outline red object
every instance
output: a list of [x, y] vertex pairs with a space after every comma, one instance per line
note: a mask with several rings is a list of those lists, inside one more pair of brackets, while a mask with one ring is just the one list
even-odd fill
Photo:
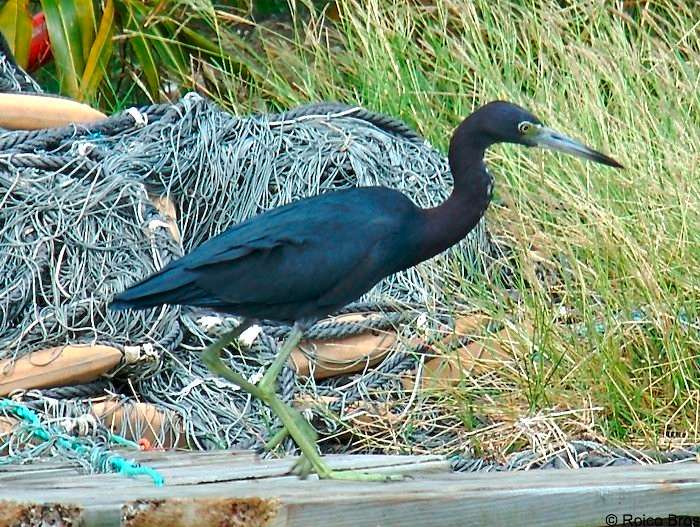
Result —
[[33, 72], [51, 60], [52, 55], [48, 31], [45, 19], [43, 12], [40, 12], [32, 17], [32, 36], [30, 45], [27, 71]]
[[163, 449], [152, 445], [152, 444], [149, 439], [143, 437], [136, 442], [139, 446], [140, 450], [145, 451], [163, 450]]

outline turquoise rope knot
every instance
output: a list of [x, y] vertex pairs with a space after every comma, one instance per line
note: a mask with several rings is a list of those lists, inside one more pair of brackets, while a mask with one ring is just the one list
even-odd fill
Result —
[[[90, 459], [92, 466], [101, 469], [108, 467], [121, 474], [131, 477], [142, 475], [150, 477], [156, 487], [164, 486], [165, 481], [162, 475], [154, 469], [146, 466], [142, 466], [135, 462], [96, 446], [88, 448], [79, 438], [73, 438], [55, 430], [45, 428], [37, 414], [23, 405], [9, 399], [0, 399], [0, 412], [10, 413], [26, 422], [33, 436], [45, 442], [55, 439], [58, 446], [74, 452]], [[138, 449], [138, 444], [119, 435], [110, 434], [108, 442]]]

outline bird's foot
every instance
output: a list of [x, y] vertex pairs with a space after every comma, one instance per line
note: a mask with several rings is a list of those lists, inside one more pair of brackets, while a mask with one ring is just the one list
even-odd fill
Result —
[[400, 475], [392, 474], [370, 473], [360, 471], [348, 470], [340, 471], [332, 470], [317, 451], [316, 447], [317, 433], [299, 411], [283, 403], [275, 395], [266, 394], [268, 397], [267, 401], [283, 423], [285, 427], [277, 432], [267, 444], [275, 446], [283, 440], [287, 433], [291, 436], [302, 451], [302, 455], [291, 469], [291, 473], [305, 479], [310, 474], [315, 472], [320, 479], [344, 480], [349, 481], [397, 481], [405, 478]]
[[301, 479], [306, 479], [310, 474], [314, 472], [314, 468], [311, 462], [302, 454], [295, 463], [290, 470], [290, 474], [298, 476]]
[[318, 475], [322, 479], [354, 481], [374, 481], [381, 482], [402, 481], [407, 478], [401, 474], [392, 474], [372, 473], [353, 470], [338, 471], [332, 470], [322, 476]]
[[333, 470], [324, 462], [320, 456], [312, 462], [302, 454], [291, 469], [290, 473], [297, 476], [302, 479], [306, 479], [311, 473], [316, 472], [320, 479], [354, 481], [379, 481], [383, 482], [400, 481], [406, 479], [404, 475], [398, 474], [392, 474], [370, 473], [357, 470]]

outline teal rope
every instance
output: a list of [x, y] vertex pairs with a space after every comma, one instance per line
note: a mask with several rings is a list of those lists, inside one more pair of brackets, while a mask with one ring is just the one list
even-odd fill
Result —
[[[64, 435], [48, 429], [43, 426], [38, 416], [31, 410], [20, 404], [8, 399], [0, 399], [0, 411], [9, 412], [26, 422], [32, 434], [42, 441], [47, 442], [55, 439], [57, 446], [72, 451], [91, 460], [92, 465], [106, 472], [108, 468], [120, 474], [130, 477], [142, 475], [150, 477], [154, 484], [159, 487], [164, 485], [164, 477], [154, 469], [146, 466], [141, 466], [133, 460], [129, 460], [121, 456], [103, 450], [99, 447], [86, 447], [79, 439]], [[138, 444], [123, 437], [115, 434], [110, 434], [109, 441], [118, 445], [139, 449]]]

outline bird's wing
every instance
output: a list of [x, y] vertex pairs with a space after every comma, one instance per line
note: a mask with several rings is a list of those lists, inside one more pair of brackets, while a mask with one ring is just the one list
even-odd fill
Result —
[[187, 271], [193, 274], [196, 286], [227, 305], [252, 303], [259, 304], [297, 303], [317, 299], [333, 289], [360, 266], [377, 243], [392, 231], [392, 222], [385, 216], [367, 218], [355, 225], [349, 217], [350, 210], [335, 203], [325, 203], [321, 200], [306, 212], [303, 207], [284, 210], [259, 219], [253, 224], [228, 231], [210, 247], [203, 247], [194, 251], [190, 262], [183, 262]]
[[410, 214], [416, 207], [406, 198], [397, 192], [375, 187], [332, 192], [274, 209], [228, 229], [114, 298], [111, 306], [116, 309], [146, 308], [164, 304], [177, 304], [218, 308], [235, 313], [269, 313], [268, 319], [287, 313], [290, 317], [298, 315], [298, 308], [316, 305], [328, 306], [345, 303], [358, 297], [383, 277], [401, 268], [400, 260], [406, 252], [402, 248], [399, 233], [405, 225], [406, 213]]

